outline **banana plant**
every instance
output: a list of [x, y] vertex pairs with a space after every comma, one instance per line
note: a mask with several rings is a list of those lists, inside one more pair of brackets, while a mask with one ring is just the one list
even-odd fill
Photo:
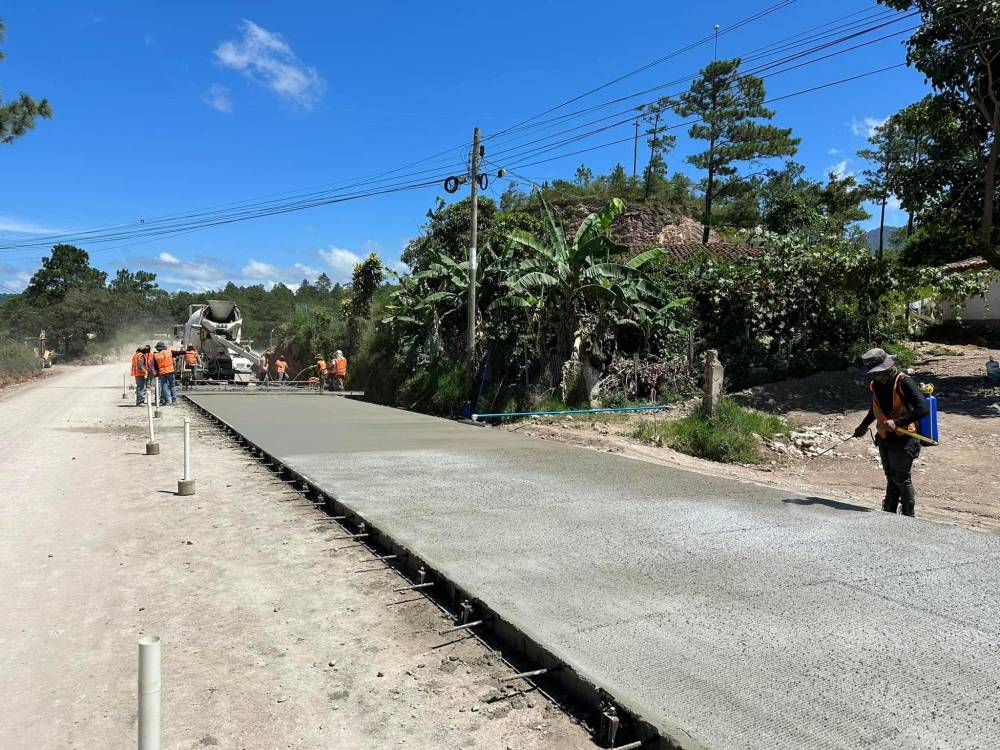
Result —
[[523, 231], [511, 233], [511, 241], [527, 250], [530, 256], [518, 266], [517, 273], [507, 282], [510, 294], [496, 304], [522, 307], [532, 310], [536, 316], [549, 315], [553, 321], [559, 356], [566, 360], [571, 355], [575, 332], [580, 328], [581, 313], [593, 308], [619, 309], [639, 322], [651, 322], [675, 304], [663, 305], [658, 291], [641, 270], [642, 266], [658, 257], [658, 251], [645, 253], [627, 263], [612, 261], [628, 249], [610, 237], [609, 229], [614, 220], [625, 211], [624, 203], [618, 198], [613, 199], [603, 209], [588, 216], [569, 241], [551, 206], [542, 197], [545, 237], [539, 238]]

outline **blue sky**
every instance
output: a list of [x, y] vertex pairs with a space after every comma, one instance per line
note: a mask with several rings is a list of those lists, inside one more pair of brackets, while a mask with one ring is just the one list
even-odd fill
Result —
[[[7, 99], [20, 89], [50, 100], [56, 115], [14, 144], [0, 147], [0, 242], [45, 237], [45, 233], [126, 224], [320, 186], [391, 170], [443, 151], [445, 155], [405, 172], [460, 163], [474, 124], [492, 134], [694, 41], [772, 4], [775, 0], [720, 0], [712, 5], [642, 1], [612, 5], [591, 1], [482, 3], [453, 2], [415, 3], [134, 2], [81, 3], [52, 0], [6, 0], [0, 14], [7, 24], [6, 59], [0, 63], [0, 88]], [[166, 288], [204, 289], [224, 283], [293, 283], [322, 271], [344, 281], [357, 258], [374, 249], [392, 265], [442, 189], [427, 187], [188, 233], [99, 244], [77, 241], [104, 270], [122, 267], [155, 271]], [[925, 93], [922, 76], [908, 69], [897, 70], [776, 103], [776, 124], [792, 127], [802, 141], [798, 158], [815, 178], [832, 169], [861, 170], [855, 151], [864, 147], [868, 128]], [[873, 0], [801, 1], [719, 39], [719, 57], [737, 56], [855, 12], [878, 9]], [[766, 80], [773, 97], [905, 61], [902, 36]], [[713, 57], [712, 45], [707, 43], [581, 100], [556, 115], [693, 74]], [[599, 173], [619, 162], [631, 168], [632, 146], [626, 143], [517, 170], [534, 179], [571, 175], [581, 161]], [[0, 287], [22, 289], [43, 250], [0, 250]], [[536, 157], [540, 159], [628, 137], [633, 129], [627, 124]], [[671, 170], [691, 171], [683, 160], [694, 148], [680, 130], [679, 146], [667, 159]], [[509, 136], [487, 143], [487, 155], [520, 145]], [[857, 42], [907, 28], [905, 21]], [[487, 194], [497, 195], [506, 185], [496, 179]], [[585, 119], [618, 112], [621, 104]], [[896, 210], [889, 223], [905, 220]]]

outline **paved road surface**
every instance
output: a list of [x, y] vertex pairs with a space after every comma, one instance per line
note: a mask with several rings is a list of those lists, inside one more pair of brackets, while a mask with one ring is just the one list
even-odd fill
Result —
[[1000, 746], [1000, 538], [820, 500], [790, 496], [775, 490], [332, 397], [197, 394], [196, 401], [346, 503], [618, 699], [686, 746], [723, 750], [995, 749]]

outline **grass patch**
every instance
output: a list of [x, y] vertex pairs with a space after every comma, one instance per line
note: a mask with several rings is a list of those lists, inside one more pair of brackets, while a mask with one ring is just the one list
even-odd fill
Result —
[[683, 453], [708, 460], [725, 463], [755, 463], [761, 461], [761, 457], [754, 434], [771, 439], [788, 434], [790, 430], [788, 423], [781, 417], [742, 407], [729, 400], [723, 400], [719, 405], [714, 416], [708, 419], [698, 412], [677, 420], [645, 422], [638, 427], [634, 436], [645, 442], [668, 446]]

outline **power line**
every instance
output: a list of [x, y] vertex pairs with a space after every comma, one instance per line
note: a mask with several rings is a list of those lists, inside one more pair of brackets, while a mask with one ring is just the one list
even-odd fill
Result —
[[[865, 78], [899, 68], [906, 67], [906, 63], [899, 63], [893, 65], [874, 70], [861, 74], [822, 84], [767, 100], [765, 104], [787, 99]], [[631, 141], [633, 137], [629, 137], [572, 152], [562, 154], [545, 159], [526, 163], [516, 162], [509, 167], [505, 167], [509, 172], [511, 168], [520, 169], [554, 161]], [[664, 128], [664, 130], [672, 130], [692, 125], [702, 120], [691, 120]]]
[[[891, 24], [880, 24], [812, 48], [750, 69], [734, 79], [734, 82], [748, 76], [756, 76], [776, 66], [806, 57], [819, 51], [830, 48], [880, 29]], [[578, 114], [596, 111], [612, 104], [630, 100], [672, 86], [694, 80], [698, 74], [693, 74], [651, 87], [572, 114]], [[837, 51], [816, 59], [772, 73], [770, 77], [784, 73], [886, 40], [912, 31], [915, 27], [898, 32], [895, 32], [846, 49]], [[633, 118], [638, 106], [632, 105], [625, 109], [554, 134], [568, 133], [590, 124], [594, 124], [630, 113]], [[551, 136], [546, 136], [500, 152], [505, 153], [523, 146], [542, 141]], [[742, 62], [752, 61], [761, 57], [752, 55], [746, 58], [741, 58]], [[890, 23], [897, 23], [907, 17], [900, 17]], [[552, 122], [563, 118], [555, 118]]]
[[484, 140], [491, 139], [508, 132], [523, 125], [560, 109], [570, 104], [640, 73], [652, 68], [702, 45], [713, 41], [719, 36], [730, 33], [794, 4], [798, 0], [781, 0], [781, 1], [735, 23], [718, 33], [713, 33], [628, 72], [614, 79], [564, 101], [512, 126], [485, 137]]

